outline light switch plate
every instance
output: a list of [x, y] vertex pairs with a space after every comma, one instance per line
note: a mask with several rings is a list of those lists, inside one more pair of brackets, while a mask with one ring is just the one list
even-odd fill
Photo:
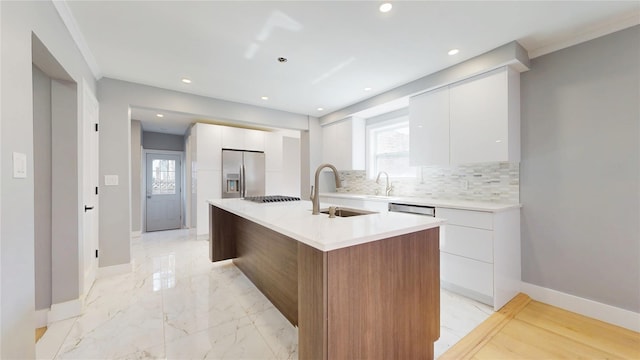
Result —
[[119, 181], [118, 175], [105, 175], [105, 181], [104, 179], [105, 186], [117, 186]]
[[23, 153], [13, 152], [13, 178], [27, 178], [27, 156]]

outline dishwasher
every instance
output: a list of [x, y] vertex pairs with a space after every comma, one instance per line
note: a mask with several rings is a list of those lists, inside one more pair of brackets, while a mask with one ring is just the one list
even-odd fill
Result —
[[391, 202], [388, 206], [389, 212], [398, 212], [416, 214], [428, 216], [435, 217], [435, 207], [431, 206], [420, 205], [397, 203]]

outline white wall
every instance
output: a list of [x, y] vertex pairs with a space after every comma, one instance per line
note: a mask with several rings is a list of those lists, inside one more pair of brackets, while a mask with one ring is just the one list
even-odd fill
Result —
[[142, 138], [142, 130], [140, 121], [132, 120], [131, 123], [131, 207], [132, 211], [131, 218], [131, 232], [141, 232], [142, 228], [141, 223], [141, 218], [142, 214], [141, 207], [142, 202], [141, 191], [142, 186], [141, 179], [142, 170], [141, 165], [142, 148], [141, 144]]
[[525, 282], [640, 313], [640, 106], [640, 25], [531, 60], [531, 72], [522, 74], [522, 156], [520, 176], [520, 189], [522, 208], [522, 275]]
[[[51, 2], [11, 2], [1, 1], [0, 5], [1, 11], [0, 32], [2, 36], [0, 55], [0, 86], [3, 90], [1, 96], [0, 128], [4, 130], [0, 135], [0, 224], [0, 263], [2, 267], [0, 273], [0, 312], [1, 316], [0, 327], [1, 358], [35, 358], [34, 328], [34, 213], [33, 142], [32, 69], [32, 33], [39, 37], [51, 53], [73, 78], [77, 83], [85, 78], [95, 92], [95, 80], [53, 6]], [[14, 179], [12, 175], [12, 152], [19, 152], [27, 155], [27, 179]], [[77, 108], [75, 113], [80, 114], [81, 109]]]
[[99, 80], [98, 99], [100, 103], [100, 178], [104, 179], [104, 175], [118, 175], [120, 179], [120, 186], [102, 187], [106, 190], [100, 193], [100, 246], [101, 252], [100, 267], [130, 263], [131, 196], [129, 186], [131, 173], [130, 158], [130, 143], [131, 121], [129, 107], [134, 106], [201, 115], [204, 117], [239, 123], [281, 127], [290, 129], [307, 130], [307, 117], [302, 115], [194, 95], [137, 84], [106, 78]]
[[142, 138], [142, 145], [144, 149], [151, 150], [161, 150], [180, 151], [184, 151], [185, 144], [184, 143], [184, 136], [180, 135], [160, 133], [154, 132], [143, 131]]
[[51, 185], [53, 190], [51, 194], [52, 215], [51, 224], [52, 251], [51, 255], [52, 267], [52, 303], [56, 304], [78, 299], [80, 295], [80, 245], [79, 226], [81, 201], [80, 196], [81, 185], [78, 158], [79, 153], [78, 140], [78, 85], [74, 82], [61, 81], [54, 79], [51, 84], [52, 156], [52, 180]]
[[34, 65], [33, 70], [33, 95], [34, 149], [34, 197], [35, 201], [34, 208], [35, 266], [35, 304], [36, 310], [49, 309], [51, 305], [51, 222], [52, 215], [51, 196], [52, 189], [51, 182], [51, 148], [51, 124], [51, 79], [44, 72]]

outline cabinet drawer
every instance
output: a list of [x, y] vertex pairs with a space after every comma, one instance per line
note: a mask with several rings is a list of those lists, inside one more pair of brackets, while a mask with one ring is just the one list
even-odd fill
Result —
[[493, 231], [489, 230], [481, 229], [452, 225], [446, 225], [442, 227], [441, 235], [440, 250], [451, 254], [458, 255], [490, 263], [493, 263]]
[[440, 253], [441, 269], [441, 279], [452, 284], [489, 297], [493, 297], [493, 265], [483, 262], [442, 252]]
[[488, 212], [465, 210], [461, 210], [445, 208], [436, 208], [436, 217], [443, 218], [448, 220], [447, 224], [464, 226], [492, 230], [493, 228], [493, 213]]

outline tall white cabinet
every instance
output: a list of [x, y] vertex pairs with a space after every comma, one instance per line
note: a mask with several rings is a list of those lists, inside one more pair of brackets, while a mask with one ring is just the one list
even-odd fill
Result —
[[410, 124], [411, 128], [410, 157], [411, 165], [453, 165], [488, 162], [520, 162], [520, 90], [519, 73], [507, 66], [412, 97], [410, 101]]
[[208, 217], [209, 211], [206, 199], [221, 198], [221, 150], [223, 146], [223, 131], [226, 127], [216, 125], [196, 123], [191, 128], [189, 138], [190, 142], [194, 145], [191, 157], [191, 166], [192, 170], [190, 175], [191, 183], [191, 217], [195, 219], [196, 231], [196, 235], [204, 235], [208, 234]]
[[221, 198], [222, 168], [222, 148], [245, 150], [265, 151], [265, 194], [276, 194], [296, 196], [300, 196], [300, 140], [276, 131], [272, 132], [201, 123], [196, 123], [191, 127], [187, 140], [189, 145], [190, 171], [186, 176], [191, 190], [187, 196], [187, 201], [190, 212], [190, 226], [195, 228], [198, 236], [208, 235], [209, 229], [209, 209], [207, 200]]

